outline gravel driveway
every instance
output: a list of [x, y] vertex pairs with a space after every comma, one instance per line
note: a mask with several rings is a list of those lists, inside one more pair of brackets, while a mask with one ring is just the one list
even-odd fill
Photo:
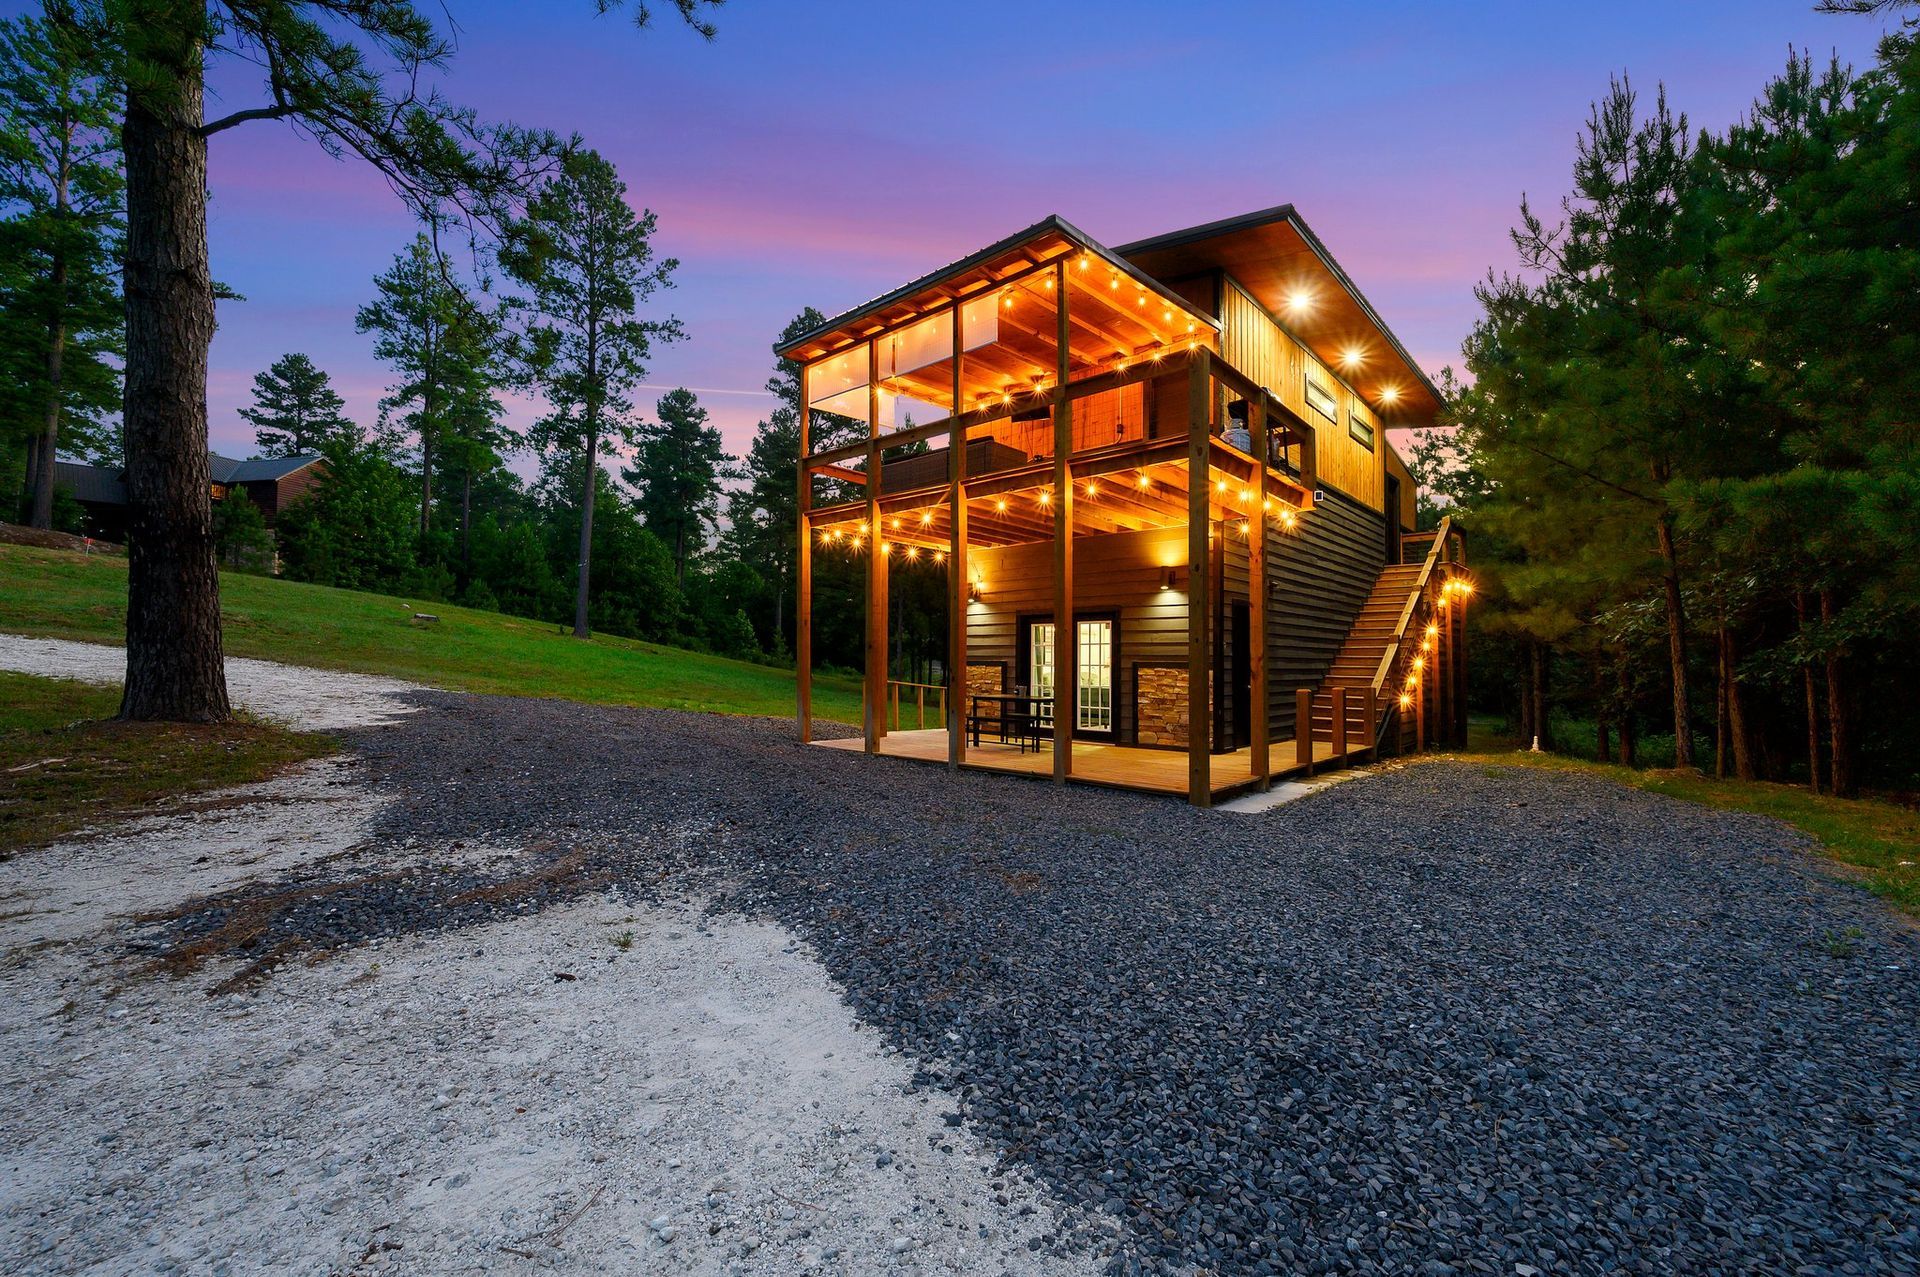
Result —
[[[968, 1123], [1087, 1215], [1119, 1220], [1129, 1239], [1116, 1267], [1224, 1272], [1914, 1272], [1920, 1242], [1920, 945], [1869, 896], [1827, 880], [1797, 835], [1773, 822], [1694, 807], [1582, 777], [1458, 762], [1406, 766], [1254, 817], [1198, 812], [1177, 803], [805, 749], [777, 723], [430, 694], [428, 712], [354, 738], [393, 804], [380, 819], [394, 840], [550, 844], [541, 861], [511, 870], [513, 908], [528, 909], [615, 882], [663, 892], [698, 881], [722, 910], [783, 922], [810, 942], [862, 1019], [879, 1027], [957, 1100]], [[498, 871], [478, 869], [361, 887], [278, 909], [266, 943], [323, 946], [481, 920], [473, 892]], [[145, 940], [162, 951], [217, 935], [231, 903], [190, 915]], [[650, 831], [691, 820], [702, 836], [665, 843]]]
[[129, 937], [137, 954], [279, 964], [388, 937], [489, 925], [582, 897], [703, 895], [715, 915], [781, 923], [807, 941], [863, 1022], [878, 1028], [951, 1098], [967, 1127], [1077, 1212], [1080, 1227], [1123, 1226], [1115, 1270], [1221, 1273], [1913, 1273], [1920, 1257], [1920, 944], [1872, 898], [1829, 880], [1792, 830], [1574, 776], [1459, 762], [1408, 765], [1252, 817], [1200, 812], [1166, 801], [801, 748], [783, 723], [419, 693], [423, 713], [349, 735], [388, 804], [374, 824], [390, 847], [522, 846], [519, 856], [387, 877], [309, 869], [211, 901]]

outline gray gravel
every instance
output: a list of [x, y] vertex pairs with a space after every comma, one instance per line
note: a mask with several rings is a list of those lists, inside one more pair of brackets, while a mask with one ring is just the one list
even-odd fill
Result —
[[1871, 897], [1826, 879], [1789, 829], [1575, 776], [1462, 763], [1409, 766], [1250, 818], [1197, 812], [1173, 802], [800, 748], [784, 724], [518, 700], [423, 696], [431, 712], [352, 736], [373, 780], [402, 797], [385, 819], [391, 840], [532, 846], [519, 860], [391, 879], [293, 880], [207, 901], [143, 932], [138, 947], [182, 962], [196, 951], [259, 959], [259, 975], [303, 950], [493, 919], [613, 885], [645, 897], [717, 891], [721, 908], [782, 921], [811, 941], [859, 1014], [912, 1054], [965, 1120], [1086, 1213], [1120, 1219], [1130, 1240], [1113, 1264], [1120, 1271], [1483, 1273], [1913, 1273], [1920, 1263], [1920, 944]]

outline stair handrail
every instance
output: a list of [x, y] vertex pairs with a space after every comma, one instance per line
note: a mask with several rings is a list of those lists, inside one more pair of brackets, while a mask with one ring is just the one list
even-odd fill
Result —
[[1397, 658], [1407, 630], [1415, 615], [1430, 578], [1448, 541], [1451, 529], [1451, 516], [1445, 516], [1435, 530], [1431, 546], [1419, 574], [1410, 588], [1408, 598], [1384, 652], [1372, 682], [1372, 688], [1377, 697], [1382, 690]]

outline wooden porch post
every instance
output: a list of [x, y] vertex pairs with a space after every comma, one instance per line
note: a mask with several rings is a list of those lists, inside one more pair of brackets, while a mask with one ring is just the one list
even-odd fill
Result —
[[1204, 807], [1211, 804], [1210, 765], [1212, 711], [1210, 677], [1211, 666], [1208, 627], [1211, 614], [1210, 461], [1211, 440], [1209, 410], [1210, 352], [1204, 348], [1194, 351], [1189, 371], [1188, 402], [1188, 485], [1189, 557], [1188, 580], [1188, 783], [1190, 803]]
[[809, 516], [812, 500], [812, 483], [807, 459], [810, 448], [809, 370], [803, 362], [799, 367], [798, 440], [798, 467], [796, 501], [797, 524], [795, 592], [796, 709], [800, 741], [811, 742], [811, 678], [812, 574], [811, 557], [812, 539]]
[[1347, 726], [1347, 690], [1344, 686], [1331, 689], [1330, 734], [1331, 738], [1330, 751], [1331, 757], [1336, 760], [1342, 759], [1348, 751]]
[[870, 533], [866, 593], [867, 608], [864, 663], [864, 736], [866, 753], [877, 754], [886, 732], [888, 665], [887, 623], [888, 599], [888, 568], [881, 508], [882, 467], [879, 435], [878, 345], [869, 339], [869, 435], [866, 460], [867, 524]]
[[[1450, 607], [1440, 607], [1437, 600], [1431, 612], [1436, 630], [1433, 653], [1436, 672], [1439, 676], [1439, 685], [1436, 692], [1438, 715], [1437, 739], [1444, 743], [1451, 744], [1454, 702], [1453, 669], [1451, 657], [1450, 630], [1451, 626]], [[1441, 587], [1434, 586], [1437, 595]]]
[[1266, 542], [1271, 526], [1266, 513], [1269, 496], [1268, 453], [1267, 391], [1264, 386], [1250, 404], [1249, 413], [1257, 480], [1254, 512], [1249, 521], [1249, 628], [1251, 769], [1261, 791], [1270, 788], [1270, 762], [1266, 611], [1270, 588], [1267, 572]]
[[1311, 775], [1313, 760], [1313, 731], [1312, 727], [1313, 693], [1311, 688], [1297, 688], [1295, 695], [1296, 715], [1295, 734], [1295, 763]]
[[1434, 671], [1430, 668], [1419, 671], [1421, 676], [1419, 684], [1415, 689], [1415, 753], [1426, 753], [1428, 739], [1427, 722], [1427, 703], [1433, 680]]
[[950, 692], [945, 702], [949, 768], [956, 769], [966, 760], [966, 736], [967, 658], [970, 582], [968, 559], [968, 506], [966, 492], [967, 431], [958, 422], [962, 409], [963, 381], [962, 363], [964, 346], [961, 307], [956, 303], [952, 308], [952, 418], [955, 424], [949, 432], [950, 514], [949, 579], [950, 636], [948, 681]]
[[1077, 633], [1074, 618], [1073, 486], [1070, 461], [1073, 449], [1072, 404], [1067, 392], [1070, 340], [1065, 259], [1056, 264], [1056, 372], [1053, 402], [1054, 448], [1054, 743], [1053, 776], [1056, 783], [1063, 783], [1072, 775], [1072, 754], [1077, 702]]
[[1456, 716], [1455, 730], [1458, 747], [1465, 749], [1469, 743], [1467, 692], [1469, 679], [1466, 616], [1468, 594], [1462, 590], [1456, 592], [1454, 602], [1450, 608], [1457, 631], [1454, 647], [1458, 668], [1458, 694], [1456, 698]]

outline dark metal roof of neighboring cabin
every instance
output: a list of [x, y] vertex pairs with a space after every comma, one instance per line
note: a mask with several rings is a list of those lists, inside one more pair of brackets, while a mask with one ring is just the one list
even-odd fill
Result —
[[[127, 500], [122, 468], [56, 460], [55, 487], [68, 488], [79, 502], [123, 506]], [[323, 460], [318, 454], [239, 460], [208, 452], [211, 482], [225, 484], [276, 481]]]
[[209, 453], [211, 477], [217, 483], [240, 483], [279, 480], [322, 459], [317, 453], [285, 457], [259, 458], [241, 461]]
[[91, 504], [124, 505], [127, 499], [120, 469], [59, 460], [55, 459], [55, 489], [68, 489], [77, 501]]

